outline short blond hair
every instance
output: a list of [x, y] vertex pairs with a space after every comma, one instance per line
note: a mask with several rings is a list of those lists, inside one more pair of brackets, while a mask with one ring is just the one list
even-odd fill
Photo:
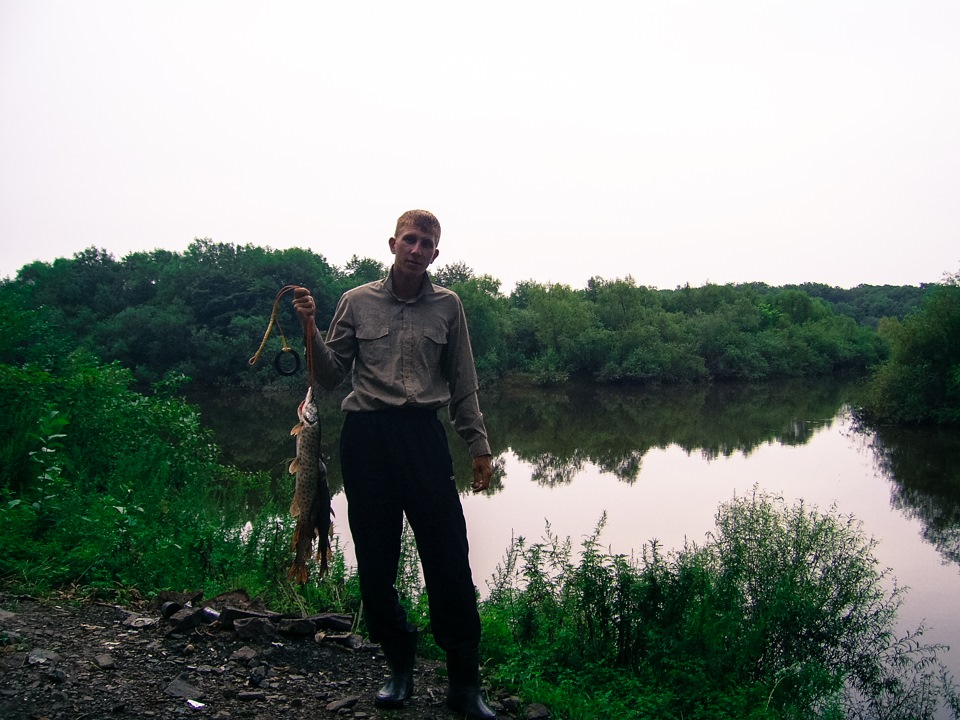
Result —
[[439, 239], [441, 232], [439, 221], [431, 212], [420, 209], [405, 211], [398, 219], [395, 231], [395, 236], [399, 234], [402, 227], [406, 225], [411, 225], [417, 229], [433, 233]]

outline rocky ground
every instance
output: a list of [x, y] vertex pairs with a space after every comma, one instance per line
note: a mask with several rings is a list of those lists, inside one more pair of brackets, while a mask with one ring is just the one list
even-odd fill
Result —
[[[36, 720], [117, 718], [306, 719], [329, 717], [449, 720], [455, 716], [445, 708], [445, 682], [438, 662], [420, 661], [415, 678], [415, 695], [402, 710], [385, 711], [373, 707], [372, 699], [388, 671], [378, 647], [349, 632], [349, 618], [331, 615], [302, 619], [283, 618], [254, 606], [243, 596], [202, 603], [183, 597], [162, 599], [141, 608], [124, 608], [104, 603], [42, 602], [29, 597], [0, 595], [0, 717], [6, 720]], [[502, 718], [547, 717], [541, 707], [520, 708], [515, 698], [487, 691], [489, 701]]]

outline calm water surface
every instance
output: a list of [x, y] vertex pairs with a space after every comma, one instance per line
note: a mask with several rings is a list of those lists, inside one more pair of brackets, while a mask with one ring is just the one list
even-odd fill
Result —
[[[879, 540], [874, 554], [909, 591], [900, 615], [903, 628], [929, 627], [925, 639], [955, 648], [941, 657], [960, 679], [960, 616], [954, 607], [960, 599], [960, 432], [895, 432], [858, 429], [847, 408], [856, 390], [853, 382], [819, 381], [652, 390], [613, 389], [521, 390], [485, 394], [481, 399], [498, 467], [494, 489], [482, 495], [469, 494], [469, 460], [461, 442], [450, 434], [468, 527], [474, 578], [482, 593], [514, 536], [540, 541], [549, 522], [551, 532], [578, 545], [607, 514], [602, 539], [614, 553], [638, 552], [654, 538], [665, 550], [680, 549], [685, 541], [702, 542], [723, 502], [759, 489], [825, 509], [833, 507], [862, 521], [867, 534]], [[194, 397], [223, 447], [227, 461], [248, 469], [272, 470], [281, 492], [292, 492], [292, 482], [282, 471], [293, 451], [288, 432], [294, 421], [300, 392]], [[330, 478], [341, 543], [353, 557], [336, 453], [341, 418], [333, 395], [323, 410], [325, 451], [333, 459]]]

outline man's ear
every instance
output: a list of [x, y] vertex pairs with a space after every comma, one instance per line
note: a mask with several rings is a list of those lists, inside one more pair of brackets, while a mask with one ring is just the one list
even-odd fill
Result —
[[437, 248], [434, 253], [433, 258], [431, 261], [431, 265], [433, 261], [435, 261], [439, 254], [439, 249]]
[[391, 253], [395, 254], [395, 250], [396, 238], [394, 237], [390, 237], [388, 242], [391, 252]]

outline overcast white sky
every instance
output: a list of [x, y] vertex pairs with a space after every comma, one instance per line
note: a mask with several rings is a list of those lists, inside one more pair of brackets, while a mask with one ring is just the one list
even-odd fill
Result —
[[309, 247], [340, 267], [354, 254], [390, 262], [387, 244], [396, 216], [414, 206], [434, 210], [444, 227], [438, 266], [457, 261], [502, 280], [505, 292], [524, 279], [583, 287], [591, 276], [624, 277], [661, 288], [717, 282], [919, 284], [960, 270], [960, 4], [954, 0], [657, 1], [593, 2], [292, 2], [83, 0], [0, 0], [0, 276], [11, 276], [26, 262], [66, 257], [93, 244], [121, 257], [134, 250], [182, 250], [197, 236], [227, 243]]

